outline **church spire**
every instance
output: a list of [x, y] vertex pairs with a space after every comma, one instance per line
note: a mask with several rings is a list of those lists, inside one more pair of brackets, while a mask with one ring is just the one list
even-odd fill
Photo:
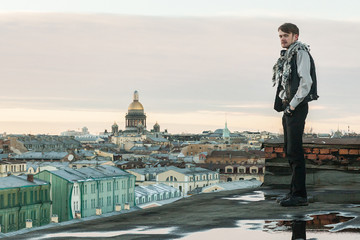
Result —
[[139, 101], [139, 94], [137, 90], [135, 90], [133, 97], [133, 101]]

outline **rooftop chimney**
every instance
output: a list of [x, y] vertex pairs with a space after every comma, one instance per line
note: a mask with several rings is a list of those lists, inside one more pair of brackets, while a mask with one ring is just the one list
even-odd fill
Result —
[[27, 177], [27, 181], [32, 182], [34, 182], [34, 178], [33, 174], [28, 174]]

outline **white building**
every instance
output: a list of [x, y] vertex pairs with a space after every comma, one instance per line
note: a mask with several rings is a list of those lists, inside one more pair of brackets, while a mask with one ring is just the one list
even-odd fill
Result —
[[[173, 199], [181, 197], [181, 192], [177, 189], [164, 184], [153, 184], [155, 185], [141, 186], [136, 186], [135, 189], [135, 201], [136, 205], [141, 205], [140, 207], [145, 208], [152, 207], [150, 206], [162, 205], [156, 202], [160, 201], [172, 199]], [[151, 203], [156, 203], [156, 205], [155, 205]]]

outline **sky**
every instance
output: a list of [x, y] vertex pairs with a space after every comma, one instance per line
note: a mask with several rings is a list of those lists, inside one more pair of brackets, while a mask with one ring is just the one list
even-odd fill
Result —
[[360, 32], [359, 1], [303, 1], [295, 6], [293, 2], [274, 1], [204, 0], [181, 1], [157, 0], [108, 1], [77, 0], [66, 1], [44, 0], [1, 0], [0, 5], [0, 76], [2, 88], [0, 96], [0, 133], [55, 134], [68, 130], [79, 130], [85, 125], [93, 135], [110, 128], [114, 121], [124, 130], [127, 109], [132, 100], [133, 91], [137, 90], [147, 115], [147, 128], [151, 129], [156, 122], [171, 133], [195, 133], [223, 128], [226, 120], [230, 131], [262, 131], [281, 132], [281, 114], [272, 110], [275, 91], [271, 84], [272, 68], [278, 57], [281, 49], [277, 31], [278, 26], [285, 22], [295, 22], [300, 29], [300, 41], [309, 44], [317, 68], [319, 101], [311, 102], [305, 130], [323, 133], [339, 130], [360, 133], [359, 83], [360, 69], [359, 52]]

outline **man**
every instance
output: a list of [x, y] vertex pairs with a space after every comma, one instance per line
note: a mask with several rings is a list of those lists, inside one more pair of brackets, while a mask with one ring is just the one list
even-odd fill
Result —
[[281, 51], [281, 55], [273, 69], [273, 82], [274, 86], [278, 84], [274, 106], [275, 110], [284, 112], [282, 120], [284, 135], [284, 150], [289, 162], [292, 173], [292, 177], [290, 187], [290, 192], [284, 197], [277, 199], [281, 206], [287, 207], [290, 206], [308, 206], [306, 186], [306, 175], [305, 162], [302, 144], [302, 138], [304, 130], [305, 122], [308, 112], [308, 102], [318, 98], [317, 93], [315, 67], [314, 62], [309, 52], [309, 47], [298, 40], [299, 34], [299, 30], [297, 26], [291, 23], [285, 23], [278, 28], [278, 30], [281, 46], [286, 49]]

